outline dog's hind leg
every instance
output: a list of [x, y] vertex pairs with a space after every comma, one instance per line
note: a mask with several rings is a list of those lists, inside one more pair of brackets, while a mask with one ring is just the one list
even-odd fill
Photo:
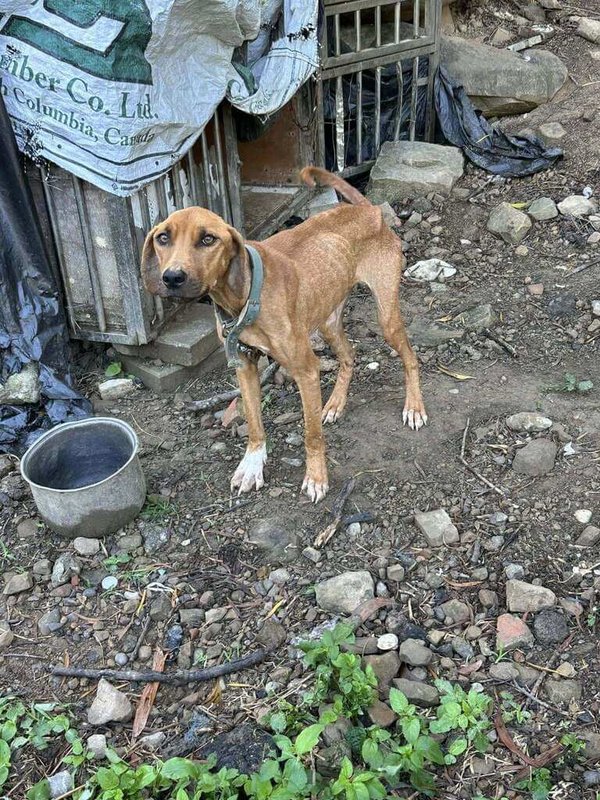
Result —
[[[398, 353], [402, 360], [405, 372], [406, 398], [403, 413], [403, 422], [414, 430], [418, 430], [427, 423], [427, 417], [421, 393], [418, 361], [409, 341], [400, 311], [399, 300], [399, 291], [401, 276], [402, 254], [398, 244], [398, 252], [384, 252], [384, 257], [375, 268], [369, 268], [367, 282], [376, 300], [379, 320], [385, 339]], [[397, 266], [381, 269], [380, 265], [394, 263], [395, 259]]]
[[319, 329], [320, 333], [332, 349], [339, 362], [339, 373], [333, 391], [323, 409], [322, 418], [324, 423], [336, 422], [341, 415], [347, 402], [348, 390], [353, 371], [354, 351], [343, 329], [343, 314], [345, 302], [340, 305]]

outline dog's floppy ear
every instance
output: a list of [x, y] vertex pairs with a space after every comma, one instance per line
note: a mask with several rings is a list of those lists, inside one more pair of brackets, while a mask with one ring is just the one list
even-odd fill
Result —
[[231, 289], [238, 295], [243, 293], [245, 286], [245, 272], [244, 267], [247, 257], [243, 238], [239, 232], [231, 226], [227, 226], [232, 238], [232, 242], [233, 252], [229, 264], [227, 275], [227, 281]]
[[154, 236], [157, 226], [154, 226], [147, 235], [143, 247], [141, 261], [141, 271], [142, 279], [146, 288], [148, 288], [146, 284], [148, 276], [155, 270], [158, 268], [158, 257], [157, 257], [154, 245]]

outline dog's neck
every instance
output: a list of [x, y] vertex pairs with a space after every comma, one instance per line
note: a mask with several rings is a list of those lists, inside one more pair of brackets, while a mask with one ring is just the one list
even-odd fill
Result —
[[251, 286], [252, 276], [247, 252], [244, 247], [242, 253], [232, 259], [225, 275], [209, 293], [213, 301], [232, 317], [240, 314], [248, 298]]

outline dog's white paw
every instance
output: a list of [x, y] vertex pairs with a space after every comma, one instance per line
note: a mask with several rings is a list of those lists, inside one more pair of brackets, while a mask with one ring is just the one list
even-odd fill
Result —
[[260, 448], [253, 450], [248, 449], [236, 470], [231, 480], [231, 490], [239, 489], [238, 494], [250, 491], [255, 487], [257, 491], [264, 485], [263, 468], [267, 459], [266, 446], [264, 443]]
[[418, 410], [405, 407], [403, 411], [403, 421], [404, 425], [408, 425], [411, 429], [417, 431], [422, 427], [427, 424], [428, 418], [424, 408]]
[[329, 488], [327, 482], [318, 482], [306, 476], [302, 486], [302, 490], [312, 502], [317, 503], [325, 497]]
[[322, 413], [322, 420], [323, 424], [327, 424], [336, 422], [339, 418], [341, 414], [340, 410], [336, 408], [325, 408]]

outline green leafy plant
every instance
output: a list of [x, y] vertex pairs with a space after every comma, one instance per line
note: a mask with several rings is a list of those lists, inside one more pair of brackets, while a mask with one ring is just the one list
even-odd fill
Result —
[[114, 378], [121, 374], [122, 370], [122, 366], [121, 362], [112, 362], [105, 368], [105, 376], [110, 378]]
[[489, 744], [486, 734], [492, 725], [488, 715], [492, 704], [491, 698], [483, 693], [471, 688], [467, 693], [460, 686], [451, 684], [444, 680], [439, 680], [434, 683], [440, 692], [440, 705], [437, 710], [437, 719], [430, 724], [430, 732], [435, 733], [447, 733], [451, 731], [459, 731], [464, 735], [455, 740], [454, 751], [462, 748], [459, 753], [453, 751], [452, 756], [458, 755], [466, 750], [468, 745], [472, 743], [478, 752], [485, 752]]
[[515, 788], [524, 790], [529, 792], [531, 796], [531, 800], [547, 800], [553, 785], [550, 771], [546, 768], [539, 768], [532, 771], [529, 777], [515, 784]]
[[524, 708], [522, 704], [515, 700], [514, 696], [509, 691], [501, 691], [500, 695], [502, 699], [502, 717], [505, 723], [515, 722], [520, 725], [527, 722], [531, 719], [532, 714]]
[[590, 391], [595, 387], [592, 381], [588, 379], [579, 381], [575, 374], [571, 373], [564, 373], [562, 384], [550, 387], [550, 390], [559, 392], [578, 393], [585, 393]]
[[166, 499], [158, 495], [148, 495], [144, 506], [140, 515], [146, 521], [160, 522], [165, 520], [175, 513], [175, 506]]

